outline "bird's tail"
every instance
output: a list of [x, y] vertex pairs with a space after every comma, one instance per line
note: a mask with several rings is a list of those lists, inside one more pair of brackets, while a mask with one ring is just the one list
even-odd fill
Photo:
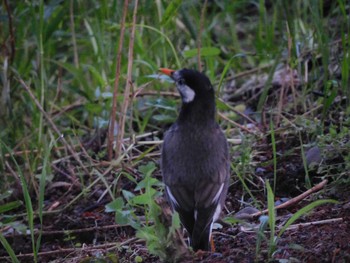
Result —
[[201, 250], [205, 251], [209, 251], [211, 250], [210, 241], [211, 228], [211, 224], [207, 225], [204, 229], [203, 226], [199, 226], [198, 224], [195, 224], [191, 239], [191, 245], [194, 251]]

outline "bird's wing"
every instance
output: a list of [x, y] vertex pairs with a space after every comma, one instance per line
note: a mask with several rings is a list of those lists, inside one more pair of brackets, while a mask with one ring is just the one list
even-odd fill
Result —
[[188, 232], [192, 233], [195, 222], [194, 213], [194, 200], [193, 196], [194, 194], [193, 189], [188, 188], [184, 186], [176, 186], [166, 186], [166, 192], [168, 199], [172, 205], [173, 209], [179, 213], [180, 220]]
[[[177, 181], [176, 182], [169, 180], [166, 184], [166, 192], [168, 199], [172, 205], [173, 209], [179, 213], [181, 221], [188, 232], [192, 235], [191, 239], [194, 243], [199, 242], [204, 245], [206, 239], [208, 241], [208, 233], [210, 233], [211, 224], [218, 219], [223, 206], [229, 183], [229, 167], [227, 164], [223, 164], [219, 171], [217, 176], [213, 176], [219, 180], [215, 181], [208, 179], [203, 179], [194, 184], [182, 184]], [[165, 178], [167, 175], [165, 171]]]
[[[195, 147], [199, 145], [194, 145], [189, 141], [183, 142], [184, 136], [179, 136], [176, 132], [176, 126], [169, 130], [165, 138], [162, 151], [162, 167], [163, 179], [166, 186], [166, 193], [170, 202], [175, 210], [179, 213], [181, 221], [185, 227], [192, 235], [196, 232], [195, 236], [198, 237], [202, 235], [206, 236], [211, 226], [212, 222], [218, 218], [227, 192], [229, 181], [229, 160], [228, 149], [226, 139], [218, 128], [215, 132], [219, 133], [216, 141], [211, 142], [213, 145], [207, 145], [211, 150], [201, 150], [204, 143], [200, 145], [201, 149], [193, 152], [198, 153], [195, 157], [193, 153], [187, 153], [192, 150], [186, 147], [187, 152], [181, 148], [186, 143]], [[188, 154], [188, 158], [185, 158], [178, 153]], [[215, 165], [209, 162], [211, 159], [215, 159]], [[197, 173], [198, 177], [190, 176]], [[178, 140], [182, 140], [180, 146]], [[201, 160], [210, 160], [205, 162]]]

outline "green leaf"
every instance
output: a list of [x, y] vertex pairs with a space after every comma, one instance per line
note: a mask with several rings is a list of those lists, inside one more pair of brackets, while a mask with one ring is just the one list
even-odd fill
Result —
[[128, 201], [135, 196], [135, 194], [131, 192], [126, 190], [122, 190], [122, 193], [125, 199]]
[[122, 210], [124, 206], [124, 201], [122, 197], [119, 197], [117, 198], [113, 201], [105, 205], [105, 212], [114, 212]]
[[5, 204], [4, 205], [0, 205], [0, 214], [14, 209], [22, 205], [22, 202], [18, 200], [17, 201], [13, 201]]
[[182, 2], [182, 0], [173, 0], [167, 7], [165, 11], [161, 21], [160, 24], [163, 26], [167, 24], [170, 20], [171, 19], [176, 16], [177, 11], [180, 6]]
[[131, 211], [129, 210], [125, 210], [127, 211], [117, 211], [115, 215], [115, 222], [119, 224], [127, 224], [132, 225], [133, 221], [132, 222]]
[[86, 66], [92, 74], [93, 76], [98, 82], [101, 87], [105, 86], [107, 82], [107, 80], [105, 80], [103, 76], [94, 66], [90, 65], [86, 65]]
[[151, 188], [145, 193], [134, 197], [135, 198], [130, 199], [130, 203], [133, 205], [149, 205], [153, 199], [152, 197], [158, 192], [155, 189]]
[[143, 165], [139, 166], [138, 170], [146, 177], [151, 175], [156, 168], [156, 167], [154, 162], [149, 162], [145, 165]]
[[9, 255], [13, 263], [18, 263], [20, 262], [16, 256], [16, 255], [13, 250], [11, 246], [1, 232], [0, 233], [0, 241], [3, 246]]
[[147, 189], [145, 188], [155, 186], [160, 184], [159, 180], [155, 178], [149, 177], [149, 176], [147, 177], [138, 183], [136, 187], [135, 186], [135, 191], [138, 191], [142, 189]]
[[172, 216], [172, 224], [170, 228], [169, 227], [168, 238], [171, 238], [171, 235], [178, 229], [180, 229], [180, 221], [181, 223], [178, 212], [174, 212]]
[[230, 110], [230, 108], [227, 103], [223, 101], [220, 99], [216, 99], [216, 106], [219, 111], [226, 111]]
[[86, 110], [90, 113], [98, 115], [99, 114], [104, 110], [105, 106], [97, 103], [86, 103], [84, 106]]
[[269, 215], [268, 216], [270, 231], [269, 251], [269, 256], [272, 256], [276, 249], [275, 227], [276, 219], [276, 213], [274, 203], [274, 195], [271, 187], [268, 181], [266, 183], [267, 190], [268, 206], [268, 211]]
[[230, 224], [243, 223], [243, 221], [239, 219], [235, 218], [231, 216], [226, 216], [228, 217], [224, 217], [223, 220], [224, 222]]
[[[220, 49], [213, 47], [202, 47], [204, 48], [200, 48], [200, 57], [203, 57], [216, 56], [220, 54]], [[183, 52], [183, 56], [186, 58], [190, 58], [195, 57], [198, 55], [198, 49], [191, 49]]]

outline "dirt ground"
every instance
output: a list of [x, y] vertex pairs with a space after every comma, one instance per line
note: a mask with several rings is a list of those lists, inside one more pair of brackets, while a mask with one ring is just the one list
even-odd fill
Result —
[[[98, 194], [89, 194], [87, 198], [76, 203], [69, 211], [45, 216], [43, 232], [39, 257], [40, 262], [161, 262], [157, 257], [150, 255], [144, 242], [136, 238], [134, 229], [129, 226], [116, 224], [113, 213], [104, 213], [104, 206], [108, 199], [102, 203], [97, 203]], [[277, 211], [277, 226], [284, 223], [289, 215], [307, 204], [314, 198], [334, 198], [340, 202], [336, 204], [329, 204], [318, 207], [295, 223], [296, 226], [286, 231], [278, 241], [277, 250], [273, 256], [274, 262], [350, 262], [350, 202], [348, 198], [348, 189], [340, 189], [332, 194], [324, 190], [291, 207]], [[267, 262], [268, 239], [262, 241], [258, 255], [256, 255], [257, 231], [253, 228], [258, 226], [258, 220], [232, 225], [222, 223], [222, 228], [214, 230], [213, 236], [217, 251], [213, 253], [198, 253], [180, 262]], [[32, 249], [29, 235], [6, 235], [9, 242], [22, 262], [32, 262]], [[237, 199], [240, 195], [240, 191], [231, 187], [228, 197], [226, 212], [236, 212], [239, 208]], [[53, 188], [51, 198], [46, 202], [53, 203], [55, 199], [67, 203], [74, 195], [74, 191], [64, 195], [64, 188]], [[9, 262], [5, 250], [0, 248], [0, 262]], [[270, 235], [266, 232], [267, 239]], [[60, 196], [66, 196], [63, 200]]]

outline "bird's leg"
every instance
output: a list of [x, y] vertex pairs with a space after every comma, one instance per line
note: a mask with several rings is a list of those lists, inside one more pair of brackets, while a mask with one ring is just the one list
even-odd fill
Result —
[[211, 233], [210, 238], [211, 252], [213, 252], [214, 253], [216, 249], [215, 250], [215, 245], [212, 234]]

